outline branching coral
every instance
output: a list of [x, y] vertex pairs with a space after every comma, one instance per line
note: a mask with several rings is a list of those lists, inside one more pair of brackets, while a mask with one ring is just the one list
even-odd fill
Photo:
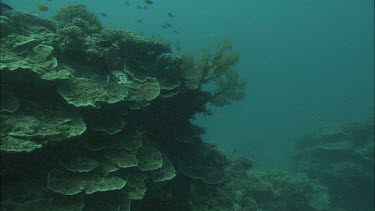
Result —
[[59, 47], [61, 51], [76, 51], [78, 52], [83, 51], [84, 47], [85, 40], [95, 33], [99, 33], [102, 28], [101, 24], [95, 15], [91, 13], [82, 5], [74, 5], [64, 8], [60, 9], [54, 17], [57, 23], [57, 32], [61, 37], [61, 42], [59, 43]]
[[196, 89], [207, 83], [213, 82], [217, 88], [211, 93], [210, 102], [217, 106], [223, 106], [230, 103], [233, 100], [241, 100], [244, 96], [245, 82], [239, 80], [238, 73], [233, 67], [239, 62], [239, 53], [231, 51], [232, 47], [228, 40], [223, 40], [222, 42], [218, 43], [213, 55], [209, 49], [204, 49], [199, 58], [195, 60], [192, 56], [183, 56], [180, 68], [180, 75], [184, 80], [186, 86], [190, 89]]
[[233, 72], [228, 72], [226, 73], [224, 78], [220, 78], [216, 80], [217, 88], [213, 93], [210, 98], [210, 102], [217, 106], [223, 106], [230, 103], [234, 100], [239, 100], [243, 99], [244, 95], [245, 95], [244, 90], [246, 83], [242, 81], [239, 81], [239, 78], [236, 72], [232, 71]]
[[208, 49], [204, 49], [201, 54], [201, 56], [198, 61], [198, 67], [202, 68], [203, 75], [202, 78], [202, 82], [205, 83], [218, 78], [223, 75], [227, 74], [227, 71], [231, 71], [231, 68], [236, 65], [239, 61], [239, 53], [230, 51], [232, 47], [231, 43], [226, 39], [221, 42], [217, 44], [214, 55], [213, 56]]
[[87, 11], [86, 7], [82, 5], [74, 5], [64, 8], [60, 9], [54, 17], [54, 19], [58, 22], [59, 28], [64, 29], [60, 27], [67, 27], [76, 26], [76, 27], [81, 29], [83, 33], [88, 34], [95, 32], [99, 32], [102, 27], [100, 22], [99, 21], [95, 16], [95, 15]]

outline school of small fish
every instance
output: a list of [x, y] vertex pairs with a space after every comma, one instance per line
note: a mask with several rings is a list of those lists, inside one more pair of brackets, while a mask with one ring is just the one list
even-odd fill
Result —
[[[152, 0], [145, 0], [140, 3], [140, 1], [136, 1], [124, 0], [123, 2], [125, 7], [133, 7], [140, 10], [148, 10], [153, 4], [154, 6], [154, 1]], [[179, 32], [175, 29], [171, 23], [172, 19], [176, 18], [175, 17], [175, 16], [172, 12], [168, 12], [166, 15], [167, 20], [162, 24], [161, 23], [160, 27], [165, 30], [169, 30], [174, 34], [178, 34]], [[48, 6], [44, 4], [40, 4], [36, 6], [36, 10], [40, 12], [45, 12], [49, 10]], [[181, 50], [179, 40], [170, 43], [174, 47], [176, 51], [180, 51]], [[100, 12], [97, 14], [103, 17], [107, 17], [109, 15], [105, 12]], [[145, 21], [139, 18], [135, 20], [138, 24], [142, 24]], [[155, 38], [156, 31], [151, 34], [151, 38]], [[50, 2], [53, 0], [46, 0]]]
[[[137, 2], [139, 1], [124, 0], [124, 5], [127, 7], [132, 7], [141, 10], [148, 10], [155, 2], [151, 0], [145, 0], [141, 3]], [[173, 34], [177, 34], [179, 33], [174, 27], [171, 23], [175, 17], [175, 15], [171, 12], [167, 12], [166, 15], [167, 20], [162, 24], [159, 26], [164, 30], [170, 30]], [[177, 38], [177, 40], [173, 42], [171, 41], [169, 42], [171, 46], [173, 46], [176, 51], [181, 51], [180, 42]], [[160, 38], [156, 32], [151, 33], [151, 38], [156, 39], [160, 39]], [[144, 19], [139, 18], [135, 20], [135, 21], [140, 24], [144, 23]]]

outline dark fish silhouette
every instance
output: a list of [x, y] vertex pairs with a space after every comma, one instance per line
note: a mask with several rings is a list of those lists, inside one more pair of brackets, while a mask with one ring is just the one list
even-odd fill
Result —
[[171, 24], [167, 23], [164, 25], [170, 28], [172, 27]]
[[139, 9], [143, 9], [143, 7], [139, 5], [136, 5], [136, 8]]
[[105, 12], [101, 12], [100, 15], [104, 17], [108, 16], [107, 15]]
[[162, 28], [166, 29], [168, 27], [165, 25], [161, 25]]
[[150, 0], [145, 0], [144, 2], [147, 4], [152, 4], [154, 3]]
[[175, 16], [171, 13], [168, 13], [168, 15], [171, 19], [172, 18]]
[[143, 21], [139, 19], [135, 20], [139, 23], [143, 23]]

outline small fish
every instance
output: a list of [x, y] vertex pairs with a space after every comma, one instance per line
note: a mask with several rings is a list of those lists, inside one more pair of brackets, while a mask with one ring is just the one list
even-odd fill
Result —
[[171, 24], [167, 23], [165, 25], [170, 28], [172, 27]]
[[161, 25], [162, 28], [166, 29], [168, 27], [165, 25]]
[[144, 1], [146, 4], [150, 4], [150, 5], [154, 3], [150, 0], [146, 0]]
[[173, 30], [173, 33], [178, 34], [178, 31], [177, 30]]
[[48, 11], [49, 8], [47, 6], [43, 5], [39, 5], [35, 8], [39, 11]]
[[143, 23], [143, 21], [139, 19], [135, 20], [139, 23]]
[[173, 14], [169, 12], [170, 13], [167, 13], [170, 18], [173, 18], [175, 16]]
[[143, 9], [146, 10], [149, 8], [147, 6], [143, 6]]
[[136, 5], [136, 8], [139, 9], [143, 9], [143, 7], [139, 5]]
[[100, 15], [104, 17], [108, 16], [107, 15], [105, 12], [101, 12]]

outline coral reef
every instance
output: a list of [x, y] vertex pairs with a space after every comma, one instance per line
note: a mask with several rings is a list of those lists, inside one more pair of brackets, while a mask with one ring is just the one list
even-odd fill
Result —
[[329, 188], [329, 192], [333, 203], [337, 207], [349, 210], [373, 210], [374, 204], [374, 118], [366, 120], [352, 123], [335, 127], [331, 127], [323, 128], [313, 133], [307, 135], [297, 143], [298, 154], [296, 156], [296, 162], [298, 170], [303, 171], [311, 177], [316, 179]]
[[276, 210], [284, 211], [295, 210], [318, 211], [325, 211], [332, 210], [330, 204], [330, 200], [327, 188], [308, 178], [305, 174], [299, 173], [288, 173], [283, 171], [266, 169], [249, 169], [251, 166], [251, 161], [245, 158], [237, 158], [228, 160], [229, 164], [226, 169], [228, 181], [224, 183], [215, 186], [198, 183], [190, 183], [190, 197], [192, 201], [192, 210], [203, 210], [212, 211], [221, 210], [244, 211], [272, 211]]
[[[210, 113], [207, 107], [208, 102], [221, 106], [241, 97], [244, 88], [233, 70], [238, 61], [238, 53], [231, 53], [228, 40], [218, 45], [212, 58], [206, 54], [198, 59], [187, 56], [181, 58], [172, 56], [170, 47], [165, 43], [146, 38], [130, 31], [103, 27], [96, 17], [81, 5], [73, 5], [58, 11], [53, 20], [44, 19], [32, 14], [16, 11], [0, 18], [1, 30], [0, 72], [1, 76], [1, 117], [0, 141], [2, 174], [1, 181], [1, 208], [5, 210], [149, 210], [148, 206], [153, 206], [153, 210], [179, 210], [190, 209], [187, 184], [199, 182], [214, 186], [227, 180], [225, 173], [228, 164], [226, 155], [215, 146], [204, 142], [201, 137], [205, 130], [189, 122], [198, 113]], [[202, 86], [212, 81], [218, 84], [217, 91], [203, 91]], [[230, 88], [221, 79], [233, 84]]]
[[0, 17], [1, 35], [0, 57], [1, 107], [0, 149], [1, 155], [1, 210], [138, 210], [213, 210], [251, 211], [258, 210], [299, 210], [314, 211], [343, 210], [349, 206], [353, 210], [366, 210], [373, 205], [374, 125], [373, 120], [334, 129], [325, 129], [308, 136], [297, 145], [301, 153], [296, 157], [299, 168], [304, 173], [291, 173], [261, 169], [251, 169], [253, 164], [250, 159], [229, 157], [215, 145], [202, 141], [203, 128], [191, 123], [196, 113], [211, 114], [208, 105], [223, 106], [243, 98], [245, 82], [241, 81], [235, 68], [239, 60], [239, 54], [233, 51], [228, 39], [220, 42], [212, 50], [206, 49], [197, 57], [186, 55], [174, 57], [168, 44], [143, 37], [128, 30], [103, 27], [96, 17], [81, 5], [73, 5], [58, 11], [53, 20], [44, 19], [30, 13], [16, 11]]

